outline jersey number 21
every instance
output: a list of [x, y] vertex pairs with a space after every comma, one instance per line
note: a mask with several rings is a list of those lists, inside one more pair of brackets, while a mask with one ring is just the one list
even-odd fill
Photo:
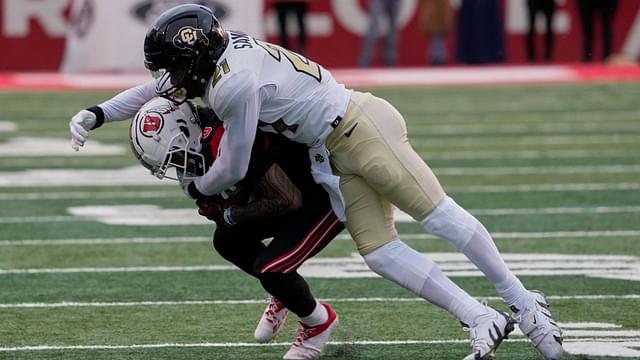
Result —
[[307, 59], [307, 58], [294, 52], [279, 46], [259, 40], [255, 39], [255, 42], [270, 54], [273, 58], [279, 62], [280, 62], [284, 56], [292, 65], [296, 72], [297, 71], [306, 74], [314, 78], [319, 82], [321, 81], [321, 73], [320, 66], [316, 63]]

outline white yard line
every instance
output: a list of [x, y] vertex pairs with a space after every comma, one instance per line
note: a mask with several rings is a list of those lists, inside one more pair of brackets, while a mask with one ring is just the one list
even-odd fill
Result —
[[[34, 346], [10, 347], [0, 347], [0, 352], [38, 351], [67, 350], [110, 350], [133, 349], [183, 348], [227, 348], [250, 347], [278, 347], [291, 346], [291, 342], [276, 342], [263, 344], [250, 342], [232, 342], [208, 343], [171, 343], [149, 344], [117, 345], [85, 345], [51, 346], [46, 345]], [[380, 341], [367, 340], [361, 341], [329, 341], [328, 345], [416, 345], [429, 344], [433, 345], [438, 344], [465, 344], [470, 341], [466, 339], [449, 339], [445, 340], [402, 340]], [[524, 342], [526, 339], [514, 339], [509, 342]]]
[[128, 238], [104, 238], [82, 239], [61, 239], [55, 240], [51, 239], [37, 240], [0, 240], [0, 246], [31, 246], [54, 245], [107, 245], [130, 244], [147, 244], [170, 243], [197, 243], [210, 242], [212, 241], [211, 237], [151, 237], [147, 238], [141, 237], [134, 237]]
[[[604, 173], [633, 174], [640, 173], [640, 165], [628, 165], [620, 164], [618, 165], [576, 166], [528, 166], [522, 167], [518, 166], [506, 167], [449, 167], [433, 168], [437, 175], [444, 176], [484, 176], [499, 175], [560, 174], [597, 174]], [[163, 191], [110, 191], [106, 192], [100, 191], [95, 192], [87, 191], [43, 192], [28, 192], [22, 193], [8, 192], [0, 193], [0, 200], [24, 201], [41, 200], [93, 199], [109, 199], [164, 198], [180, 198], [184, 195], [178, 190], [173, 191], [165, 190]], [[574, 184], [557, 184], [557, 186], [570, 186]], [[592, 187], [595, 184], [584, 184]]]
[[0, 132], [14, 132], [17, 130], [17, 126], [15, 122], [7, 121], [1, 121], [0, 119]]
[[417, 152], [428, 162], [430, 160], [484, 160], [493, 159], [497, 160], [514, 159], [567, 159], [590, 158], [608, 158], [612, 157], [623, 158], [636, 158], [637, 154], [633, 150], [621, 149], [602, 150], [590, 149], [552, 150], [520, 150], [509, 149], [505, 150], [481, 150], [459, 151], [429, 151], [421, 150]]
[[[597, 206], [593, 207], [561, 207], [539, 208], [508, 208], [486, 209], [468, 209], [471, 213], [477, 216], [512, 216], [535, 215], [554, 215], [605, 214], [628, 213], [635, 213], [640, 212], [640, 206]], [[86, 216], [38, 216], [32, 217], [28, 216], [0, 217], [0, 224], [44, 223], [75, 222], [100, 221], [100, 216], [94, 216], [90, 214]], [[201, 225], [211, 225], [205, 221], [201, 224], [197, 222], [201, 218], [189, 208], [179, 210], [186, 210], [186, 214], [179, 215], [174, 211], [177, 209], [159, 209], [155, 210], [159, 219], [163, 218], [159, 215], [163, 211], [172, 211], [170, 219], [178, 221], [172, 222], [161, 222], [157, 225], [180, 225], [184, 224]], [[396, 222], [413, 222], [405, 213], [398, 213], [396, 217]], [[107, 223], [111, 225], [127, 225], [116, 222]], [[134, 218], [135, 214], [131, 213], [129, 219]], [[145, 209], [145, 213], [151, 212]], [[149, 222], [143, 221], [143, 223], [149, 224]], [[186, 221], [197, 221], [194, 223]]]
[[593, 132], [605, 132], [610, 133], [614, 132], [622, 135], [636, 132], [640, 129], [640, 125], [635, 121], [605, 123], [601, 122], [581, 122], [581, 123], [561, 121], [557, 122], [550, 121], [545, 123], [534, 123], [522, 121], [515, 123], [497, 123], [493, 122], [487, 123], [477, 121], [466, 123], [430, 123], [424, 122], [412, 127], [409, 133], [418, 136], [419, 134], [434, 135], [452, 135], [459, 136], [489, 134], [498, 135], [502, 134], [515, 135], [541, 135], [545, 133], [552, 135], [560, 134], [565, 135], [593, 135]]
[[[202, 343], [169, 343], [147, 344], [115, 345], [60, 345], [56, 346], [46, 345], [11, 347], [0, 347], [0, 352], [44, 351], [89, 350], [116, 350], [139, 349], [178, 348], [231, 348], [254, 347], [286, 347], [291, 346], [290, 342], [257, 343], [253, 342], [206, 342]], [[440, 345], [469, 344], [469, 339], [443, 339], [441, 340], [370, 340], [348, 341], [330, 341], [326, 344], [336, 346], [370, 346], [379, 345], [383, 346], [388, 345]], [[610, 338], [603, 339], [598, 337], [591, 338], [582, 338], [578, 337], [573, 339], [569, 338], [564, 339], [566, 343], [581, 342], [597, 342], [606, 341], [610, 343], [619, 343], [623, 344], [639, 342], [640, 339], [632, 337]], [[509, 343], [528, 343], [530, 340], [523, 338], [517, 338], [513, 339], [509, 339]]]
[[95, 192], [41, 192], [15, 193], [0, 193], [0, 200], [22, 201], [41, 200], [60, 200], [83, 199], [132, 199], [165, 198], [183, 198], [184, 194], [179, 191], [133, 191], [111, 192], [103, 192], [99, 191]]
[[602, 165], [600, 166], [529, 166], [521, 167], [517, 166], [511, 167], [457, 167], [433, 168], [438, 175], [457, 176], [478, 175], [518, 175], [541, 174], [549, 175], [550, 174], [589, 174], [612, 173], [640, 173], [640, 165]]
[[121, 267], [101, 267], [65, 268], [41, 268], [19, 269], [0, 269], [0, 275], [19, 274], [52, 274], [85, 273], [122, 273], [145, 272], [175, 272], [218, 271], [226, 271], [237, 270], [236, 266], [228, 265], [199, 265], [195, 266], [143, 266]]
[[[636, 230], [615, 230], [611, 231], [568, 231], [546, 232], [492, 232], [491, 234], [494, 239], [537, 239], [560, 238], [588, 238], [611, 237], [635, 237], [640, 236], [640, 231]], [[435, 237], [431, 235], [423, 233], [419, 233], [417, 234], [401, 234], [400, 238], [404, 240], [413, 240], [434, 239]], [[350, 239], [346, 234], [344, 237]], [[343, 237], [340, 234], [338, 238]]]
[[[575, 183], [553, 184], [529, 184], [507, 185], [471, 185], [449, 186], [446, 187], [449, 192], [456, 192], [460, 193], [473, 192], [492, 192], [503, 193], [514, 192], [514, 193], [535, 191], [548, 192], [581, 191], [631, 191], [640, 189], [640, 183], [632, 182], [624, 182], [622, 183]], [[131, 191], [119, 193], [114, 192], [112, 197], [108, 195], [100, 195], [100, 192], [64, 192], [60, 195], [35, 192], [33, 193], [0, 193], [0, 200], [29, 200], [64, 199], [65, 194], [70, 194], [70, 199], [92, 199], [94, 195], [98, 198], [137, 198], [136, 194], [139, 193], [142, 197], [153, 198], [158, 197], [162, 198], [167, 197], [182, 197], [183, 195], [177, 191], [170, 191], [175, 189], [175, 184], [158, 182], [153, 184], [153, 188], [164, 189], [157, 191], [145, 191], [139, 192]], [[70, 183], [56, 183], [52, 184], [45, 182], [40, 182], [39, 186], [49, 187], [70, 186], [76, 186], [76, 184]], [[136, 186], [145, 186], [147, 184], [132, 182], [127, 185]], [[105, 183], [99, 186], [115, 186], [119, 184]], [[0, 174], [0, 188], [7, 187], [2, 184], [1, 173]], [[97, 184], [86, 184], [85, 186], [93, 186]], [[19, 184], [13, 184], [17, 186], [23, 186]], [[23, 194], [27, 194], [23, 199]]]
[[565, 207], [543, 208], [526, 208], [482, 209], [470, 209], [469, 211], [475, 215], [485, 216], [524, 215], [537, 215], [560, 214], [600, 214], [623, 213], [631, 213], [640, 212], [640, 206], [597, 206], [595, 207]]
[[0, 224], [11, 224], [34, 223], [48, 223], [71, 222], [84, 222], [95, 221], [94, 219], [86, 217], [68, 216], [37, 216], [33, 217], [0, 217]]
[[[533, 254], [503, 253], [503, 257], [517, 275], [527, 276], [582, 276], [598, 278], [631, 280], [640, 281], [640, 258], [635, 256], [613, 255], [584, 255], [537, 253]], [[47, 274], [93, 274], [116, 273], [137, 273], [239, 271], [236, 267], [229, 264], [220, 264], [210, 265], [156, 265], [134, 266], [81, 267], [37, 268], [12, 268], [0, 269], [0, 275]], [[362, 278], [377, 277], [376, 273], [372, 273], [358, 254], [353, 253], [345, 257], [327, 257], [315, 258], [308, 261], [299, 269], [300, 273], [311, 278]], [[477, 277], [483, 275], [468, 260], [465, 256], [459, 253], [433, 252], [429, 254], [434, 261], [440, 264], [443, 271], [452, 277]]]
[[[181, 243], [196, 243], [211, 242], [211, 237], [134, 237], [128, 238], [98, 238], [76, 239], [37, 239], [15, 240], [0, 240], [0, 246], [46, 246], [50, 245], [54, 246], [63, 245], [108, 245], [131, 244]], [[571, 231], [549, 232], [498, 232], [492, 233], [493, 239], [536, 239], [559, 238], [590, 238], [621, 237], [640, 237], [640, 230], [616, 230], [614, 231]], [[415, 234], [400, 234], [400, 238], [404, 240], [419, 240], [434, 239], [437, 237], [424, 233], [419, 233]], [[351, 240], [351, 238], [347, 233], [343, 233], [337, 236], [337, 240]]]
[[417, 137], [413, 135], [413, 131], [421, 125], [412, 125], [409, 130], [409, 134], [411, 142], [415, 147], [430, 146], [449, 149], [453, 147], [457, 148], [481, 146], [512, 146], [516, 148], [520, 146], [535, 146], [560, 145], [576, 146], [593, 145], [614, 144], [618, 145], [623, 144], [638, 144], [637, 135], [621, 134], [595, 135], [587, 134], [540, 135], [536, 134], [518, 136], [516, 143], [509, 142], [505, 143], [504, 139], [505, 135], [484, 136], [480, 137], [473, 135], [457, 135], [454, 140], [444, 137]]
[[[181, 301], [164, 301], [110, 302], [70, 302], [46, 303], [10, 303], [0, 304], [0, 308], [8, 309], [31, 308], [57, 308], [80, 307], [132, 307], [139, 306], [143, 307], [152, 306], [180, 306], [203, 305], [242, 305], [265, 304], [265, 299], [246, 299], [244, 300], [203, 300]], [[379, 302], [386, 303], [423, 302], [426, 300], [420, 298], [376, 297], [365, 297], [361, 298], [331, 298], [319, 299], [324, 302], [339, 303], [375, 303]], [[573, 300], [640, 300], [640, 294], [628, 294], [624, 295], [582, 295], [546, 296], [547, 299], [556, 301]], [[501, 301], [502, 299], [498, 297], [478, 297], [490, 301]]]
[[569, 183], [567, 184], [531, 184], [509, 185], [489, 185], [467, 186], [445, 186], [447, 191], [453, 193], [498, 193], [521, 192], [571, 192], [575, 191], [579, 192], [586, 191], [631, 191], [640, 190], [640, 183]]

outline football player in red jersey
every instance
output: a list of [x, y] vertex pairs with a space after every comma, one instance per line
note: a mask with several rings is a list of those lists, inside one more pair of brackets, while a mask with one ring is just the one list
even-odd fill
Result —
[[[344, 227], [332, 211], [328, 196], [321, 186], [316, 184], [311, 176], [309, 159], [304, 145], [292, 142], [281, 136], [259, 132], [255, 140], [247, 175], [223, 196], [216, 195], [198, 200], [199, 213], [217, 223], [213, 238], [214, 248], [226, 259], [247, 273], [257, 278], [270, 296], [268, 305], [255, 331], [256, 341], [268, 342], [279, 332], [290, 310], [301, 318], [297, 339], [283, 358], [288, 359], [314, 358], [320, 355], [331, 333], [338, 324], [337, 315], [328, 304], [321, 304], [312, 294], [304, 278], [296, 271], [304, 262], [324, 248]], [[157, 177], [168, 177], [183, 181], [202, 173], [215, 162], [224, 129], [212, 111], [200, 107], [196, 113], [189, 102], [177, 106], [165, 98], [156, 98], [143, 106], [134, 119], [130, 128], [131, 147], [137, 158]], [[261, 241], [272, 238], [267, 246]], [[170, 176], [174, 168], [176, 172], [175, 177]]]

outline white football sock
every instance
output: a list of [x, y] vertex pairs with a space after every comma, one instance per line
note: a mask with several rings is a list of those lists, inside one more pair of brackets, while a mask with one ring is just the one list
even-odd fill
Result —
[[420, 297], [448, 311], [462, 321], [470, 324], [477, 316], [487, 313], [485, 307], [450, 280], [431, 259], [409, 247], [403, 242], [396, 239], [364, 256], [367, 265], [376, 273], [410, 290]]
[[424, 298], [448, 311], [465, 324], [473, 325], [474, 321], [477, 317], [486, 313], [486, 308], [478, 301], [454, 283], [442, 272], [437, 265], [431, 271], [419, 295]]
[[475, 265], [494, 285], [497, 291], [507, 304], [512, 305], [519, 303], [528, 297], [528, 292], [522, 284], [508, 268], [505, 263], [488, 231], [480, 222], [467, 211], [461, 207], [447, 195], [438, 205], [421, 223], [428, 232], [449, 241]]
[[320, 325], [324, 323], [328, 320], [328, 313], [325, 307], [316, 300], [316, 306], [310, 315], [304, 317], [300, 317], [300, 321], [304, 324], [310, 327], [314, 327]]
[[504, 300], [504, 302], [510, 306], [515, 306], [517, 309], [511, 309], [517, 312], [525, 308], [530, 301], [529, 293], [524, 287], [518, 278], [513, 276], [500, 283], [494, 284], [497, 291]]

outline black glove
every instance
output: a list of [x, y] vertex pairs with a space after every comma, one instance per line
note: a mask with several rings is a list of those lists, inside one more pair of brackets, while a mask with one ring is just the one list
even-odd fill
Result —
[[215, 222], [219, 225], [223, 225], [224, 223], [223, 219], [224, 207], [223, 201], [219, 201], [215, 199], [200, 199], [195, 201], [199, 209], [198, 213], [206, 218]]

